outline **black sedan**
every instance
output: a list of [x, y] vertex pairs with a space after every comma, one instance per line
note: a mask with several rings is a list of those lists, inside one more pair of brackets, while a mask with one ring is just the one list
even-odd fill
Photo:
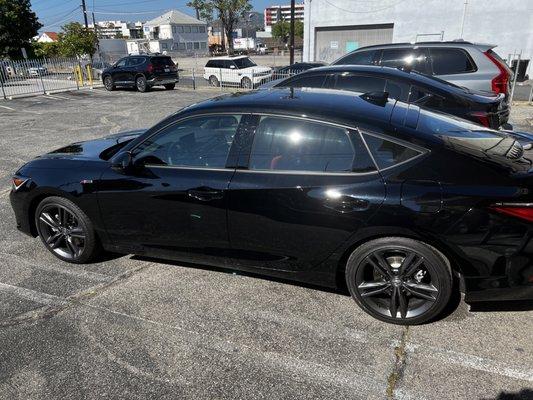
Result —
[[390, 97], [408, 103], [452, 114], [472, 121], [491, 128], [497, 129], [508, 122], [510, 111], [505, 95], [491, 92], [475, 91], [461, 87], [435, 77], [429, 76], [413, 71], [407, 71], [395, 68], [374, 66], [352, 66], [341, 65], [313, 69], [268, 86], [275, 87], [303, 87], [328, 88], [353, 91], [362, 93], [369, 92], [387, 92]]
[[17, 171], [10, 196], [19, 229], [30, 236], [39, 236], [48, 250], [61, 260], [81, 264], [95, 260], [102, 250], [149, 255], [205, 265], [222, 266], [331, 287], [347, 288], [357, 303], [368, 313], [383, 321], [400, 324], [418, 324], [438, 318], [456, 290], [464, 291], [468, 301], [533, 299], [533, 202], [531, 169], [533, 152], [503, 133], [472, 124], [464, 120], [389, 99], [382, 102], [346, 91], [310, 89], [282, 89], [225, 95], [187, 107], [140, 134], [136, 132], [69, 145], [30, 161]]

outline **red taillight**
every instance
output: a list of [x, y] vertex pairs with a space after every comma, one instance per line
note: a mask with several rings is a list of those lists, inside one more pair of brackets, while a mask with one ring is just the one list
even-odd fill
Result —
[[529, 222], [533, 222], [533, 207], [526, 205], [496, 205], [489, 208], [492, 210], [504, 214], [516, 217], [525, 220]]
[[153, 64], [149, 63], [151, 64], [148, 64], [147, 68], [147, 72], [150, 73], [152, 73], [154, 69]]
[[476, 119], [480, 124], [486, 127], [490, 127], [490, 122], [488, 114], [485, 112], [480, 111], [478, 112], [471, 112], [470, 115]]
[[491, 50], [484, 53], [496, 66], [500, 72], [495, 78], [493, 78], [491, 82], [492, 86], [492, 91], [496, 93], [502, 93], [507, 95], [508, 93], [510, 77], [511, 76], [505, 64], [504, 64], [499, 60], [492, 54]]

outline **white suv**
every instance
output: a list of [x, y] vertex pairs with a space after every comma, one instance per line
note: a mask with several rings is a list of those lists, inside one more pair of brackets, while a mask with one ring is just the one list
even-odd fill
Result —
[[254, 88], [271, 79], [272, 75], [272, 69], [268, 67], [257, 66], [251, 59], [246, 56], [227, 56], [210, 59], [204, 69], [204, 78], [213, 86], [218, 86], [222, 83], [224, 85], [237, 85], [244, 88]]

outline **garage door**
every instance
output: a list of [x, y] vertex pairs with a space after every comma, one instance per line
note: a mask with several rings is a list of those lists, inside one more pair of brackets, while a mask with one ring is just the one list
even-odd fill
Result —
[[317, 27], [315, 31], [315, 61], [322, 61], [331, 62], [345, 54], [360, 47], [379, 44], [391, 43], [393, 36], [393, 24], [381, 24], [379, 25], [363, 25], [351, 26], [329, 27]]

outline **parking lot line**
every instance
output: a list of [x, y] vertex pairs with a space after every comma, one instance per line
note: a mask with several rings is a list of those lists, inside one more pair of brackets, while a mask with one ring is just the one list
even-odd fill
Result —
[[0, 108], [2, 108], [12, 111], [16, 111], [16, 110], [10, 107], [2, 105], [0, 105]]
[[57, 296], [41, 292], [36, 291], [29, 289], [0, 282], [0, 292], [14, 295], [25, 299], [30, 300], [43, 305], [56, 306], [64, 306], [70, 303], [68, 300]]

